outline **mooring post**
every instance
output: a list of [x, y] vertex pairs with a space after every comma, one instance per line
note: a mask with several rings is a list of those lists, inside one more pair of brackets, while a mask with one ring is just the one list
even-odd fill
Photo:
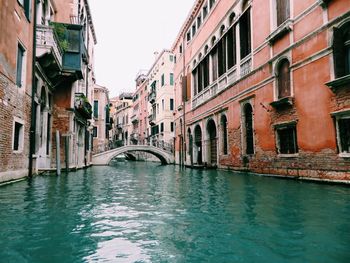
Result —
[[60, 134], [58, 130], [56, 130], [56, 173], [58, 176], [61, 175], [61, 169], [60, 152]]
[[69, 135], [66, 135], [65, 138], [65, 165], [66, 173], [70, 172], [69, 171]]

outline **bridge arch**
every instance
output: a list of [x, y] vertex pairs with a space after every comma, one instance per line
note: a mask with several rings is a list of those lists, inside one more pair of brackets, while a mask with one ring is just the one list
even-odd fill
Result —
[[174, 163], [174, 159], [173, 154], [169, 152], [159, 148], [153, 146], [143, 145], [130, 145], [118, 148], [101, 153], [94, 155], [92, 159], [93, 165], [109, 165], [112, 160], [119, 155], [132, 152], [145, 152], [149, 153], [153, 155], [159, 159], [163, 165], [169, 164], [173, 164]]

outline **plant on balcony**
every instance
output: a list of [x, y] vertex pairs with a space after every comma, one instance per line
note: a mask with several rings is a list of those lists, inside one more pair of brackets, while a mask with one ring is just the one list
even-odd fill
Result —
[[50, 25], [51, 26], [53, 27], [56, 34], [58, 38], [60, 47], [61, 47], [63, 51], [67, 51], [69, 44], [66, 38], [67, 30], [67, 26], [61, 23], [55, 23], [51, 22]]

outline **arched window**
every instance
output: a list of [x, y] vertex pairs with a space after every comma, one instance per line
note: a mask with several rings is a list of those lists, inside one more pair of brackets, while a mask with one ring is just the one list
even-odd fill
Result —
[[290, 76], [290, 64], [288, 60], [287, 59], [283, 59], [278, 65], [277, 72], [277, 77], [278, 95], [278, 99], [279, 99], [291, 96], [291, 87]]
[[335, 67], [335, 74], [336, 78], [338, 78], [343, 77], [350, 74], [350, 21], [343, 25], [339, 28], [335, 28], [334, 30], [333, 43], [333, 51]]
[[227, 119], [225, 115], [222, 115], [221, 120], [221, 128], [222, 140], [221, 138], [222, 144], [222, 153], [225, 155], [229, 154], [228, 153], [228, 138], [227, 123]]
[[214, 35], [211, 40], [212, 47], [213, 45], [214, 47], [214, 45], [216, 41], [216, 37]]
[[220, 28], [220, 34], [222, 37], [225, 31], [225, 25], [222, 25]]
[[233, 12], [232, 12], [229, 17], [229, 24], [232, 25], [234, 21], [235, 17], [235, 13]]
[[207, 54], [209, 49], [208, 45], [206, 45], [204, 51], [205, 54]]
[[250, 103], [248, 103], [244, 105], [244, 119], [243, 117], [244, 125], [244, 134], [243, 132], [244, 138], [245, 148], [244, 150], [245, 154], [254, 154], [254, 140], [253, 121], [253, 111], [252, 107]]

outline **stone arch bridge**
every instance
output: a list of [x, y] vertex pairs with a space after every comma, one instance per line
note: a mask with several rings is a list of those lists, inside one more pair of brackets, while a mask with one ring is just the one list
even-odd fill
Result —
[[163, 165], [168, 164], [173, 164], [174, 162], [174, 158], [173, 153], [170, 152], [160, 148], [148, 145], [127, 145], [129, 146], [125, 146], [107, 151], [94, 155], [93, 154], [92, 161], [93, 165], [98, 165], [102, 166], [105, 165], [109, 165], [112, 160], [119, 155], [133, 152], [137, 151], [142, 152], [146, 152], [151, 154], [155, 156], [160, 160]]

